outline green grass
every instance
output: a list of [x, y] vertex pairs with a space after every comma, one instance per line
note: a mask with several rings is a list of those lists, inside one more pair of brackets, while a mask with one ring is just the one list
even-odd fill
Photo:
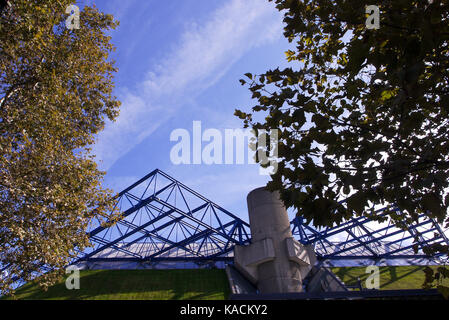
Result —
[[[387, 290], [416, 289], [421, 289], [425, 278], [423, 271], [425, 267], [423, 266], [388, 266], [384, 267], [380, 267], [380, 290]], [[332, 268], [332, 271], [347, 285], [352, 286], [357, 284], [357, 277], [360, 277], [363, 289], [365, 286], [365, 281], [370, 274], [365, 273], [366, 267], [345, 267], [343, 268]], [[442, 284], [449, 285], [449, 279], [446, 279]], [[436, 271], [437, 266], [431, 267]]]
[[[59, 300], [70, 299], [113, 300], [154, 300], [187, 299], [222, 300], [227, 298], [230, 292], [225, 270], [213, 269], [186, 269], [184, 270], [100, 270], [80, 271], [80, 290], [68, 290], [65, 286], [65, 278], [55, 285], [49, 288], [47, 292], [42, 291], [36, 283], [29, 283], [17, 290], [16, 295], [17, 299], [55, 299]], [[386, 290], [403, 289], [420, 289], [424, 280], [423, 266], [402, 266], [400, 267], [380, 267], [380, 289]], [[357, 277], [361, 279], [364, 288], [367, 275], [365, 267], [347, 267], [345, 268], [332, 268], [333, 272], [339, 276], [347, 285], [356, 285]], [[445, 285], [449, 285], [449, 281], [446, 281]]]
[[80, 290], [67, 290], [65, 284], [65, 278], [45, 292], [33, 283], [26, 284], [16, 291], [16, 298], [21, 299], [48, 299], [63, 300], [67, 299], [112, 300], [158, 300], [183, 299], [223, 300], [229, 296], [229, 287], [225, 271], [216, 269], [187, 269], [183, 270], [100, 270], [80, 271]]

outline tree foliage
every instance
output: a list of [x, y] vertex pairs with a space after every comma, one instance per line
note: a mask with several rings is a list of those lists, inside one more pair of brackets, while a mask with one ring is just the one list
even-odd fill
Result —
[[118, 115], [119, 101], [112, 95], [115, 67], [108, 54], [114, 49], [106, 32], [118, 25], [111, 15], [106, 15], [94, 7], [85, 6], [80, 15], [80, 28], [72, 30], [66, 28], [65, 21], [68, 16], [65, 12], [72, 0], [14, 0], [0, 15], [0, 241], [0, 291], [10, 292], [13, 280], [28, 280], [38, 277], [44, 287], [52, 283], [59, 274], [44, 272], [48, 270], [59, 270], [73, 258], [75, 246], [82, 251], [88, 244], [86, 229], [92, 219], [106, 221], [103, 217], [110, 209], [111, 192], [101, 187], [103, 172], [99, 171], [89, 152], [89, 147], [94, 141], [94, 135], [104, 128], [105, 117], [112, 120]]
[[[449, 134], [448, 130], [449, 92], [449, 0], [397, 0], [393, 1], [341, 0], [274, 0], [277, 9], [284, 13], [284, 35], [295, 46], [285, 54], [292, 67], [270, 70], [260, 75], [247, 74], [241, 83], [248, 86], [256, 102], [250, 113], [239, 110], [234, 113], [244, 121], [245, 127], [251, 126], [255, 129], [279, 129], [278, 169], [268, 184], [270, 190], [279, 190], [286, 207], [295, 207], [298, 213], [318, 226], [332, 226], [355, 216], [366, 216], [376, 220], [373, 207], [395, 204], [403, 211], [401, 215], [392, 210], [388, 215], [401, 226], [417, 220], [421, 213], [441, 223], [449, 222], [447, 215], [449, 196], [446, 192], [449, 180]], [[365, 24], [367, 17], [364, 7], [369, 5], [377, 5], [380, 9], [380, 29], [368, 29]], [[448, 253], [447, 247], [441, 246], [437, 250]]]

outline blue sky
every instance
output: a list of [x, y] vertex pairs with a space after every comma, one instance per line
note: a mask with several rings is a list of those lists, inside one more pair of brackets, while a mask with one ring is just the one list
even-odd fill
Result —
[[261, 0], [175, 0], [171, 1], [149, 0], [83, 0], [77, 4], [94, 4], [106, 13], [112, 13], [121, 25], [111, 33], [113, 43], [117, 49], [114, 55], [119, 70], [115, 77], [116, 86], [115, 95], [122, 101], [121, 114], [115, 123], [107, 123], [105, 130], [98, 135], [93, 151], [96, 155], [101, 169], [106, 170], [105, 185], [118, 192], [155, 168], [160, 169], [242, 218], [247, 219], [246, 196], [252, 189], [265, 185], [268, 180], [267, 176], [260, 175], [258, 165], [204, 165], [174, 165], [170, 160], [170, 150], [177, 143], [170, 141], [170, 133], [179, 127], [192, 132], [192, 121], [201, 121], [203, 129], [214, 128], [221, 130], [242, 128], [243, 122], [232, 114], [237, 107], [247, 111], [253, 104], [249, 90], [238, 82], [247, 71], [257, 75], [269, 69], [286, 66], [285, 52], [290, 46], [283, 36], [282, 14], [277, 11], [272, 2]]
[[119, 70], [115, 77], [116, 87], [115, 94], [122, 102], [121, 113], [116, 122], [107, 123], [105, 130], [99, 134], [93, 150], [101, 169], [107, 171], [104, 185], [118, 192], [153, 170], [159, 168], [216, 203], [247, 221], [246, 195], [252, 190], [265, 185], [270, 177], [259, 174], [259, 165], [204, 165], [173, 165], [170, 159], [170, 151], [177, 142], [170, 141], [170, 133], [179, 128], [192, 132], [192, 121], [201, 121], [203, 130], [213, 128], [221, 130], [242, 128], [243, 122], [233, 115], [235, 109], [249, 110], [254, 104], [249, 89], [238, 82], [248, 72], [259, 74], [271, 69], [289, 67], [284, 52], [293, 47], [283, 36], [282, 14], [278, 12], [273, 3], [266, 0], [176, 0], [169, 1], [152, 0], [78, 0], [80, 6], [94, 4], [106, 13], [112, 13], [121, 25], [111, 33], [113, 43], [117, 49], [113, 56]]

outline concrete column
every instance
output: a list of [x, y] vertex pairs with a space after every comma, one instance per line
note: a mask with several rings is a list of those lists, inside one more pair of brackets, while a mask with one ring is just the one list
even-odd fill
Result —
[[298, 264], [289, 259], [289, 253], [287, 247], [287, 240], [292, 238], [290, 223], [287, 213], [282, 201], [280, 200], [278, 191], [273, 193], [268, 191], [264, 188], [257, 188], [249, 193], [247, 198], [250, 226], [252, 237], [252, 243], [256, 243], [270, 238], [274, 251], [274, 258], [270, 260], [257, 265], [258, 290], [262, 293], [271, 293], [298, 292], [302, 291], [301, 275]]

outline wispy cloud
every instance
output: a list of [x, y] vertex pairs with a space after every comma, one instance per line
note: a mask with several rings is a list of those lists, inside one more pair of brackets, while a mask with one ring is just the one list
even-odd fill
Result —
[[225, 73], [230, 66], [246, 52], [256, 46], [275, 40], [280, 34], [281, 22], [272, 5], [261, 0], [233, 0], [215, 12], [210, 19], [204, 25], [192, 24], [184, 33], [179, 44], [167, 58], [156, 67], [156, 72], [149, 72], [149, 78], [145, 83], [148, 90], [152, 93], [168, 94], [167, 93], [203, 90], [212, 85]]
[[282, 27], [281, 18], [271, 3], [258, 0], [232, 0], [214, 12], [205, 22], [188, 25], [179, 40], [167, 54], [165, 58], [147, 72], [147, 76], [137, 88], [130, 89], [124, 88], [119, 95], [122, 101], [121, 113], [116, 122], [108, 123], [104, 131], [99, 134], [97, 143], [93, 148], [93, 152], [101, 162], [102, 169], [108, 169], [120, 158], [149, 135], [172, 116], [182, 105], [185, 96], [191, 97], [199, 94], [219, 80], [233, 64], [247, 52], [255, 47], [275, 41], [281, 34]]

